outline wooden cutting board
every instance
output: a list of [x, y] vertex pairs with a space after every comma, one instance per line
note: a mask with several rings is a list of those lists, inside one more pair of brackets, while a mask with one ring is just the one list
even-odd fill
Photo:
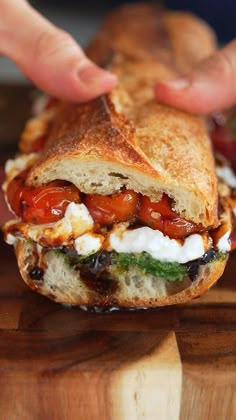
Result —
[[231, 258], [224, 276], [207, 295], [184, 306], [165, 308], [150, 311], [99, 313], [85, 312], [79, 309], [67, 309], [29, 291], [19, 276], [12, 248], [6, 245], [0, 237], [0, 419], [7, 420], [132, 420], [221, 420], [236, 419], [236, 255]]

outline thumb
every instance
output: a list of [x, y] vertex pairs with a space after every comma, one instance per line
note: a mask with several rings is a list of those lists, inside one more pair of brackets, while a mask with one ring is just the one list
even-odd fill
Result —
[[221, 50], [199, 63], [195, 69], [187, 77], [156, 84], [155, 90], [156, 96], [159, 101], [193, 113], [208, 114], [214, 111], [221, 110], [231, 106], [236, 103], [236, 39]]
[[115, 86], [116, 80], [115, 76], [97, 66], [88, 59], [74, 39], [68, 34], [54, 26], [29, 5], [25, 0], [1, 0], [0, 5], [0, 53], [6, 55], [13, 60], [29, 79], [33, 81], [37, 86], [51, 95], [68, 100], [77, 101], [86, 101], [91, 99], [110, 90]]

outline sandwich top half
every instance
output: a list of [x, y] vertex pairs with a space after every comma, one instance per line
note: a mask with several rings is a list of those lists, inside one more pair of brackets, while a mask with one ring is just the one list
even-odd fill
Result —
[[[51, 109], [52, 119], [43, 127], [42, 134], [47, 137], [39, 159], [27, 176], [28, 185], [40, 186], [56, 179], [67, 180], [77, 186], [83, 193], [110, 194], [120, 190], [124, 186], [158, 201], [164, 191], [175, 203], [175, 210], [183, 216], [205, 227], [217, 225], [217, 183], [212, 152], [205, 123], [202, 119], [157, 103], [153, 90], [156, 81], [171, 78], [186, 72], [200, 59], [211, 53], [215, 47], [214, 37], [207, 25], [189, 14], [173, 12], [163, 13], [155, 6], [143, 4], [135, 8], [122, 8], [109, 16], [105, 22], [103, 28], [88, 49], [88, 55], [100, 65], [105, 65], [118, 76], [118, 86], [111, 94], [82, 105], [60, 103], [55, 109]], [[21, 142], [21, 151], [28, 149], [44, 117], [43, 113], [27, 126]]]
[[[44, 246], [67, 246], [87, 232], [96, 231], [102, 249], [111, 250], [111, 235], [108, 243], [103, 228], [120, 222], [128, 224], [120, 226], [119, 236], [129, 226], [137, 228], [147, 226], [177, 240], [181, 240], [200, 232], [202, 247], [200, 255], [224, 238], [218, 250], [228, 251], [230, 247], [228, 241], [231, 227], [224, 208], [219, 212], [218, 190], [214, 159], [206, 123], [204, 119], [158, 103], [155, 98], [153, 88], [157, 80], [165, 80], [185, 74], [200, 60], [215, 51], [215, 38], [210, 28], [202, 21], [188, 13], [164, 12], [154, 5], [140, 4], [134, 7], [130, 6], [124, 7], [108, 16], [102, 28], [87, 50], [89, 57], [98, 64], [108, 68], [118, 76], [118, 85], [111, 94], [105, 95], [85, 104], [72, 104], [54, 100], [49, 101], [34, 118], [28, 121], [20, 143], [20, 155], [6, 166], [5, 190], [9, 204], [19, 218], [7, 224], [5, 230], [10, 235], [32, 239]], [[53, 195], [54, 180], [67, 194], [63, 204], [53, 210], [55, 218], [36, 218], [37, 205], [51, 186]], [[77, 211], [81, 203], [89, 210], [89, 217], [84, 216], [82, 230], [76, 221], [73, 234], [68, 234], [66, 240], [61, 231], [60, 219], [67, 217], [72, 225], [78, 215]], [[96, 212], [98, 196], [117, 197], [116, 207], [121, 209], [118, 217], [106, 218], [106, 205], [111, 213], [112, 206], [107, 202], [99, 202], [104, 213], [102, 222]], [[66, 209], [65, 203], [75, 203], [77, 209], [71, 207]], [[43, 233], [37, 233], [40, 223], [45, 225]], [[213, 238], [205, 237], [209, 230], [214, 231]], [[183, 260], [198, 258], [192, 254]], [[34, 191], [39, 191], [39, 196], [32, 198]], [[52, 221], [60, 224], [53, 228]], [[122, 208], [131, 209], [123, 213]], [[14, 241], [8, 237], [8, 242]]]

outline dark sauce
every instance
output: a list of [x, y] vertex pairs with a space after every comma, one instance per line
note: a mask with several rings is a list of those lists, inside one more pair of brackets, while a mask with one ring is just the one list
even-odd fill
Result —
[[118, 281], [110, 277], [109, 277], [108, 273], [104, 273], [104, 276], [100, 275], [91, 275], [91, 273], [83, 270], [79, 273], [81, 274], [81, 279], [83, 282], [89, 289], [94, 291], [100, 295], [104, 297], [109, 297], [114, 294], [115, 294], [118, 289]]
[[109, 296], [117, 292], [118, 286], [118, 281], [111, 277], [106, 268], [112, 264], [112, 260], [111, 253], [104, 251], [96, 254], [89, 258], [88, 261], [81, 265], [80, 268], [81, 279], [86, 285], [89, 289], [96, 291], [100, 295], [105, 296]]
[[70, 258], [70, 262], [74, 269], [80, 272], [81, 279], [86, 285], [89, 289], [94, 291], [103, 297], [110, 296], [113, 294], [115, 294], [119, 286], [118, 281], [111, 277], [111, 276], [107, 269], [112, 263], [112, 253], [106, 251], [102, 251], [95, 254], [87, 258], [79, 259], [77, 253], [74, 249], [70, 249], [65, 247], [61, 251]]
[[193, 281], [195, 280], [198, 275], [200, 265], [200, 261], [198, 258], [197, 260], [191, 261], [192, 262], [185, 264], [187, 265], [188, 273], [189, 278]]
[[37, 281], [41, 281], [43, 278], [44, 274], [44, 270], [41, 268], [37, 266], [35, 267], [29, 271], [29, 276], [32, 280]]
[[184, 265], [187, 267], [188, 273], [189, 278], [193, 281], [197, 278], [199, 271], [199, 269], [201, 265], [205, 265], [212, 261], [212, 260], [216, 259], [217, 255], [217, 253], [213, 250], [215, 249], [210, 249], [200, 258], [189, 262]]
[[93, 275], [98, 276], [106, 271], [106, 268], [112, 264], [112, 257], [110, 252], [104, 251], [96, 254], [91, 257], [88, 261], [88, 262], [83, 265], [82, 270], [86, 269], [86, 271]]
[[33, 246], [32, 247], [32, 253], [33, 261], [30, 267], [29, 266], [28, 274], [29, 278], [34, 282], [40, 282], [42, 283], [44, 279], [44, 274], [47, 269], [47, 265], [44, 259], [44, 257], [48, 251], [48, 249], [47, 248], [43, 248], [41, 252], [41, 255], [39, 255], [36, 245], [35, 245]]
[[201, 261], [201, 265], [203, 265], [207, 264], [211, 261], [215, 259], [216, 259], [217, 255], [216, 251], [213, 249], [208, 250], [201, 258], [200, 261]]

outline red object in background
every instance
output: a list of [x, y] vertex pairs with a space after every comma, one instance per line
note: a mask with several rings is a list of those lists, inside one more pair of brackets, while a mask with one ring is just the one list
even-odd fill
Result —
[[218, 119], [213, 118], [213, 127], [211, 133], [211, 137], [213, 144], [214, 149], [221, 154], [230, 162], [232, 166], [234, 171], [236, 172], [236, 134], [232, 128], [236, 120], [236, 116], [234, 115], [228, 118], [226, 123], [221, 122], [223, 121], [218, 121]]
[[236, 231], [233, 231], [231, 234], [230, 238], [231, 246], [231, 251], [234, 251], [236, 248]]

